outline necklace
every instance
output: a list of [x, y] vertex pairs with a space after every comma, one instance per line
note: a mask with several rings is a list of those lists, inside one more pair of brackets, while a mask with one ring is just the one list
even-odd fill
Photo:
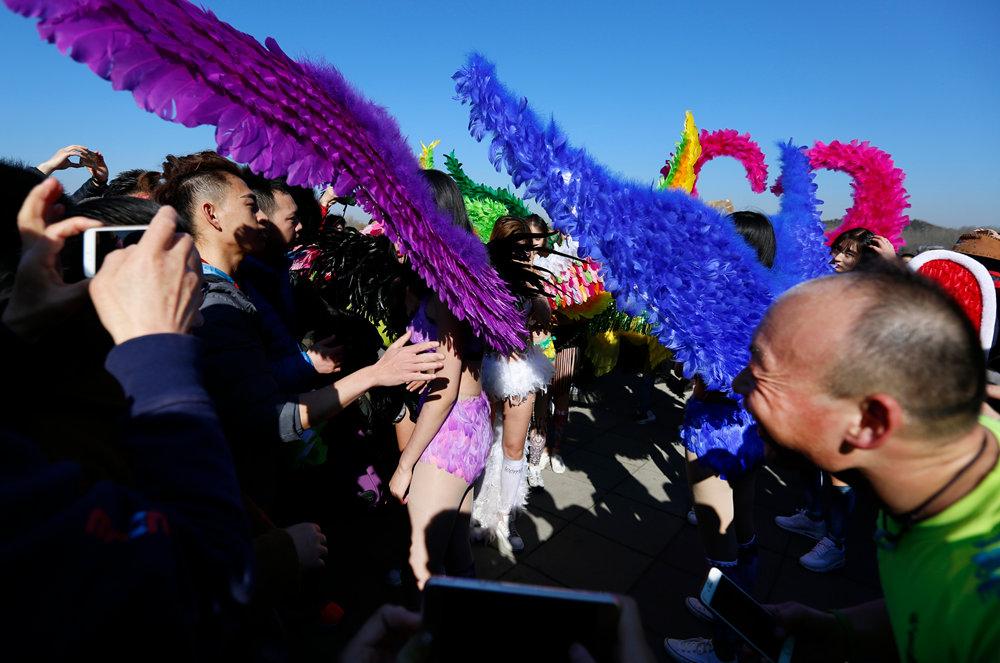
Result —
[[900, 528], [896, 533], [888, 532], [886, 520], [886, 509], [882, 513], [882, 524], [875, 533], [876, 544], [886, 550], [895, 550], [903, 536], [911, 530], [921, 519], [916, 516], [920, 513], [950, 488], [976, 463], [986, 450], [989, 437], [987, 432], [983, 437], [981, 445], [975, 456], [938, 490], [915, 508], [893, 519], [900, 523]]

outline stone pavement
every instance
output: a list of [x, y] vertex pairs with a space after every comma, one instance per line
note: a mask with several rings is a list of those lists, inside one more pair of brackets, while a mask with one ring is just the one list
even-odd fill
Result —
[[[708, 629], [686, 611], [682, 599], [699, 593], [706, 569], [697, 530], [684, 519], [690, 505], [683, 454], [676, 434], [683, 406], [682, 398], [658, 382], [654, 407], [658, 420], [642, 426], [630, 420], [637, 403], [632, 388], [636, 381], [614, 375], [593, 381], [581, 398], [572, 408], [563, 453], [568, 470], [560, 476], [548, 469], [544, 472], [545, 488], [532, 490], [527, 511], [518, 518], [518, 528], [527, 545], [514, 562], [501, 557], [494, 548], [475, 548], [478, 577], [630, 594], [638, 601], [652, 648], [661, 659], [668, 660], [661, 644], [664, 637], [709, 636]], [[758, 480], [755, 512], [761, 551], [759, 580], [754, 595], [766, 604], [796, 599], [819, 608], [843, 607], [880, 597], [871, 535], [875, 513], [870, 501], [861, 496], [848, 537], [848, 561], [844, 569], [821, 576], [801, 568], [797, 559], [811, 548], [813, 541], [783, 531], [774, 524], [774, 515], [791, 513], [800, 501], [796, 472], [765, 467]]]

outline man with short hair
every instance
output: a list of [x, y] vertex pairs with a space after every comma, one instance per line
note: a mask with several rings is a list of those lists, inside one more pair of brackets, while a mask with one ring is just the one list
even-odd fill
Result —
[[303, 350], [299, 343], [303, 331], [299, 327], [289, 273], [290, 262], [287, 255], [302, 227], [298, 217], [298, 206], [292, 194], [293, 190], [283, 179], [265, 179], [244, 168], [241, 175], [258, 200], [257, 220], [264, 232], [264, 244], [261, 249], [246, 257], [240, 267], [239, 280], [247, 295], [258, 311], [264, 324], [269, 355], [274, 375], [282, 388], [289, 390], [308, 390], [332, 380], [331, 376], [341, 370], [342, 350], [334, 338], [318, 339], [309, 350]]
[[755, 333], [749, 365], [733, 383], [771, 441], [804, 455], [823, 470], [866, 479], [884, 507], [878, 521], [879, 568], [886, 599], [826, 614], [796, 603], [773, 608], [784, 628], [798, 637], [798, 653], [808, 660], [883, 660], [896, 654], [905, 661], [993, 661], [1000, 650], [1000, 594], [986, 560], [1000, 550], [1000, 422], [978, 418], [985, 392], [984, 359], [978, 336], [957, 304], [926, 280], [905, 270], [887, 270], [877, 273], [853, 273], [815, 280], [790, 291], [773, 306]]
[[201, 257], [205, 283], [204, 300], [201, 310], [205, 323], [194, 331], [206, 344], [206, 384], [213, 397], [233, 448], [243, 489], [266, 513], [274, 505], [275, 471], [285, 450], [283, 443], [300, 441], [305, 431], [330, 418], [374, 386], [390, 386], [428, 378], [443, 366], [443, 355], [430, 351], [439, 345], [435, 342], [403, 347], [410, 335], [403, 335], [376, 363], [344, 376], [326, 388], [288, 392], [275, 379], [258, 310], [242, 290], [237, 280], [239, 267], [247, 256], [264, 249], [264, 234], [257, 219], [258, 199], [242, 178], [239, 166], [211, 151], [182, 157], [168, 156], [163, 166], [164, 183], [154, 194], [159, 202], [172, 205], [186, 217], [186, 230], [192, 234]]

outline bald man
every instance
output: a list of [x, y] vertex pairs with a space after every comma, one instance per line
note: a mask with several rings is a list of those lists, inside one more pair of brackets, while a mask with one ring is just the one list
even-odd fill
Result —
[[995, 560], [1000, 553], [1000, 421], [979, 418], [985, 389], [984, 359], [977, 334], [958, 306], [934, 286], [906, 270], [875, 273], [853, 273], [816, 280], [792, 290], [772, 307], [754, 335], [750, 364], [733, 384], [772, 442], [803, 455], [825, 471], [866, 479], [884, 506], [878, 520], [879, 566], [885, 599], [827, 614], [794, 603], [774, 607], [786, 630], [798, 634], [798, 653], [807, 660], [864, 660], [963, 661], [997, 660], [1000, 655], [1000, 591]]

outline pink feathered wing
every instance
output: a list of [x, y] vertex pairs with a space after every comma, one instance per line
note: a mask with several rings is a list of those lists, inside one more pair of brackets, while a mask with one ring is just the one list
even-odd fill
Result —
[[270, 37], [264, 45], [220, 20], [213, 14], [182, 0], [3, 0], [16, 13], [39, 18], [39, 34], [110, 82], [116, 90], [130, 90], [139, 106], [165, 119], [188, 126], [215, 125], [218, 150], [268, 177], [286, 176], [292, 185], [317, 185], [333, 180], [336, 191], [346, 192], [358, 186], [357, 199], [373, 218], [385, 225], [386, 232], [443, 302], [493, 347], [504, 353], [520, 348], [526, 333], [512, 297], [489, 262], [484, 246], [471, 234], [457, 229], [438, 211], [413, 154], [389, 113], [359, 95], [332, 66], [291, 60]]
[[851, 176], [854, 193], [854, 201], [840, 225], [827, 233], [828, 242], [832, 242], [839, 234], [857, 227], [863, 227], [889, 239], [897, 249], [904, 244], [902, 232], [909, 224], [909, 218], [903, 211], [909, 207], [908, 194], [903, 184], [905, 175], [902, 170], [895, 167], [891, 155], [867, 143], [855, 140], [845, 144], [835, 140], [828, 144], [818, 142], [807, 152], [813, 170], [826, 169], [844, 172]]
[[[703, 152], [694, 167], [696, 182], [702, 168], [707, 162], [718, 157], [725, 156], [732, 157], [739, 160], [743, 165], [752, 191], [759, 194], [765, 190], [768, 172], [764, 155], [758, 144], [752, 140], [749, 134], [740, 134], [734, 129], [724, 129], [711, 132], [704, 129], [700, 132], [699, 138]], [[691, 193], [697, 197], [697, 183]]]

